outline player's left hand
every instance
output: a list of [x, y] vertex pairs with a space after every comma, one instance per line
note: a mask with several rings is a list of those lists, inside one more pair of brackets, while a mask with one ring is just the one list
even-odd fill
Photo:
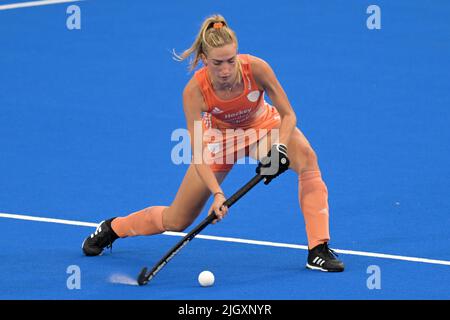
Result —
[[277, 143], [272, 145], [272, 147], [269, 151], [267, 156], [262, 158], [258, 164], [256, 172], [260, 175], [265, 177], [264, 184], [268, 184], [275, 178], [288, 169], [290, 162], [287, 155], [287, 149], [286, 145]]

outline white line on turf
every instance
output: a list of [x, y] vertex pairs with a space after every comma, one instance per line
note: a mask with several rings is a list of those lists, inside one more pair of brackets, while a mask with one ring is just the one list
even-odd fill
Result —
[[[446, 265], [450, 266], [450, 261], [405, 256], [388, 254], [376, 253], [359, 251], [335, 249], [336, 253], [387, 259], [400, 260], [404, 261], [426, 263], [431, 264]], [[308, 246], [293, 244], [264, 241], [245, 239], [226, 237], [203, 235], [196, 235], [196, 238], [208, 240], [220, 241], [238, 243], [258, 245], [263, 246], [278, 247], [296, 249], [307, 250]], [[58, 219], [14, 214], [4, 213], [0, 213], [0, 218], [4, 218], [53, 223], [80, 226], [93, 227], [97, 227], [98, 223], [83, 222], [79, 221]], [[176, 232], [165, 232], [163, 235], [183, 237], [188, 233]]]
[[50, 5], [64, 3], [77, 2], [82, 1], [84, 0], [43, 0], [41, 1], [30, 1], [26, 2], [14, 3], [4, 5], [0, 5], [0, 10], [5, 10], [21, 8], [29, 7], [33, 7], [46, 5]]

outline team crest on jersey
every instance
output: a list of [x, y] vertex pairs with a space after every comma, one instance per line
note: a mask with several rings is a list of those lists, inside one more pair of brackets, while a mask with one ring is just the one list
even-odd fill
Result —
[[211, 112], [213, 114], [218, 114], [223, 113], [223, 110], [219, 109], [221, 108], [216, 107], [215, 106]]
[[220, 151], [221, 147], [220, 143], [208, 143], [207, 146], [208, 149], [211, 153], [216, 154]]
[[258, 99], [260, 95], [260, 92], [256, 90], [257, 91], [253, 91], [248, 94], [247, 97], [250, 102], [256, 102]]

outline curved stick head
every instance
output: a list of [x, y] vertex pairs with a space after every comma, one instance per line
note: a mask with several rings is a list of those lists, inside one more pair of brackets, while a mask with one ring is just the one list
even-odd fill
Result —
[[141, 271], [138, 277], [137, 281], [140, 286], [145, 285], [148, 283], [147, 273], [147, 269], [145, 266]]

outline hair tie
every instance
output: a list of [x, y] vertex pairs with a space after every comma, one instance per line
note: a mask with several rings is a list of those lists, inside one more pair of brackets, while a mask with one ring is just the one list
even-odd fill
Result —
[[223, 27], [225, 25], [221, 22], [216, 22], [213, 24], [213, 28], [215, 29], [219, 29]]

